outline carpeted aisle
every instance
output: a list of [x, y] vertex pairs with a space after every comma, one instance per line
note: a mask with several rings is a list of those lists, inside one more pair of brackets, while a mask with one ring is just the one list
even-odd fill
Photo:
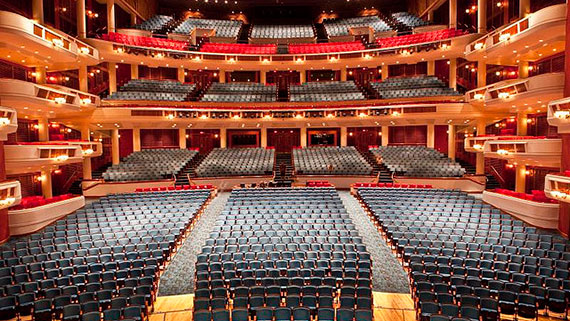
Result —
[[186, 240], [170, 263], [165, 272], [160, 279], [158, 296], [179, 295], [193, 293], [195, 280], [194, 281], [196, 259], [211, 231], [217, 218], [223, 209], [230, 195], [230, 192], [221, 192], [213, 199], [204, 212]]
[[373, 278], [372, 282], [374, 291], [394, 293], [409, 293], [409, 285], [406, 273], [385, 242], [357, 200], [347, 191], [339, 191], [342, 201], [365, 244], [372, 257], [373, 268], [372, 273]]

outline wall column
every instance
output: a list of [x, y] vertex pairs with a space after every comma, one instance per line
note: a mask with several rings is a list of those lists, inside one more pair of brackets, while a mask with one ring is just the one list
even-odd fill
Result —
[[111, 142], [112, 144], [112, 164], [115, 165], [119, 164], [120, 160], [119, 139], [119, 130], [117, 129], [113, 129], [112, 132]]
[[267, 128], [260, 128], [260, 147], [265, 148], [267, 147]]
[[530, 0], [519, 0], [519, 18], [523, 18], [527, 16], [530, 12]]
[[477, 3], [477, 19], [478, 33], [486, 33], [487, 31], [487, 0], [478, 0]]
[[[185, 81], [185, 69], [181, 67], [177, 69], [177, 79], [180, 83], [184, 83]], [[137, 76], [138, 78], [138, 75]]]
[[51, 170], [49, 169], [41, 171], [41, 188], [43, 197], [47, 199], [53, 197], [52, 185], [52, 181]]
[[306, 72], [308, 71], [304, 70], [300, 70], [299, 72], [300, 76], [300, 84], [304, 84], [306, 81]]
[[435, 74], [435, 60], [430, 60], [428, 61], [427, 62], [427, 75], [430, 76], [434, 76]]
[[457, 89], [457, 59], [455, 58], [451, 58], [449, 61], [449, 87], [455, 90]]
[[181, 149], [185, 149], [187, 148], [186, 139], [186, 128], [179, 128], [179, 148]]
[[528, 115], [521, 111], [520, 110], [517, 114], [517, 135], [520, 136], [526, 136], [527, 134], [528, 122], [527, 124]]
[[141, 151], [141, 145], [140, 132], [140, 128], [133, 128], [133, 152]]
[[49, 123], [47, 118], [41, 118], [39, 119], [38, 120], [38, 127], [39, 125], [38, 132], [38, 139], [40, 142], [44, 142], [49, 141]]
[[86, 8], [85, 1], [87, 0], [77, 0], [76, 4], [77, 26], [77, 32], [78, 38], [86, 38]]
[[486, 85], [486, 81], [487, 69], [486, 62], [482, 60], [479, 60], [477, 64], [477, 87], [485, 87]]
[[456, 148], [456, 129], [455, 125], [450, 124], [449, 123], [447, 132], [448, 134], [448, 158], [455, 160]]
[[139, 77], [139, 69], [137, 64], [132, 64], [130, 65], [131, 73], [131, 79], [138, 79]]
[[528, 61], [520, 61], [518, 65], [518, 78], [528, 78], [529, 76], [529, 71], [528, 69], [529, 65]]
[[135, 13], [131, 13], [130, 18], [130, 22], [131, 26], [135, 26], [137, 23], [137, 15]]
[[87, 65], [80, 65], [78, 69], [79, 89], [79, 90], [83, 92], [88, 93], [88, 76]]
[[225, 128], [220, 128], [220, 147], [223, 148], [227, 148], [227, 129]]
[[47, 68], [39, 66], [41, 67], [35, 67], [35, 70], [34, 70], [36, 82], [38, 84], [45, 84], [47, 76], [46, 75], [46, 69]]
[[[8, 208], [0, 210], [0, 244], [1, 244], [8, 240], [10, 236]], [[4, 151], [4, 141], [0, 141], [0, 181], [6, 180], [6, 169]]]
[[340, 81], [347, 81], [347, 69], [344, 67], [340, 69]]
[[43, 24], [44, 22], [44, 7], [43, 0], [32, 0], [32, 15], [33, 19], [37, 21], [38, 23]]
[[435, 144], [435, 125], [433, 124], [428, 124], [427, 127], [427, 147], [430, 148], [434, 148]]
[[[476, 174], [481, 175], [485, 174], [485, 160], [484, 153], [481, 151], [476, 153]], [[483, 120], [478, 120], [476, 128], [477, 132], [477, 136], [482, 136], [486, 134], [486, 122]]]
[[522, 164], [517, 164], [516, 167], [515, 191], [521, 193], [525, 193], [526, 189], [526, 165]]
[[108, 63], [108, 68], [109, 88], [109, 94], [112, 94], [116, 92], [117, 90], [117, 86], [116, 67], [116, 63]]
[[219, 82], [221, 83], [225, 83], [226, 81], [226, 71], [224, 70], [219, 70], [218, 74], [219, 76]]
[[[89, 157], [84, 157], [83, 160], [83, 179], [92, 179], [92, 169], [91, 158]], [[85, 141], [90, 141], [90, 134], [89, 123], [84, 123], [82, 124], [81, 125], [81, 139]]]
[[449, 0], [449, 27], [452, 28], [457, 28], [457, 0]]
[[381, 129], [382, 136], [381, 143], [382, 141], [382, 146], [388, 146], [389, 144], [389, 126], [382, 126]]
[[260, 83], [265, 85], [267, 82], [266, 78], [267, 76], [267, 72], [263, 70], [261, 70], [260, 73]]
[[341, 127], [340, 128], [340, 146], [347, 146], [347, 139], [348, 135], [347, 131], [347, 127], [343, 126]]
[[[570, 203], [560, 202], [559, 221], [558, 231], [567, 236], [570, 234]], [[570, 133], [559, 134], [562, 140], [561, 171], [570, 170], [570, 147]], [[564, 97], [570, 97], [570, 55], [566, 54], [565, 57], [565, 74], [564, 93]], [[570, 19], [567, 19], [566, 24], [565, 51], [566, 53], [570, 52]], [[567, 5], [566, 17], [570, 16], [570, 6]]]
[[308, 139], [307, 129], [306, 127], [302, 127], [300, 130], [300, 139], [301, 147], [307, 147], [307, 143]]
[[115, 32], [115, 0], [107, 0], [107, 27], [108, 33]]
[[389, 77], [389, 70], [388, 65], [385, 64], [381, 66], [381, 75], [382, 80], [384, 80]]

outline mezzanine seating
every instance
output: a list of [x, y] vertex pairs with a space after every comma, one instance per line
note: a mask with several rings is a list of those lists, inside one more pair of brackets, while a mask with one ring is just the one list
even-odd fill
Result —
[[195, 150], [181, 149], [146, 149], [146, 150], [135, 152], [124, 158], [120, 164], [109, 167], [103, 174], [103, 178], [108, 181], [132, 181], [155, 180], [165, 179], [178, 174], [199, 152]]
[[145, 320], [153, 304], [157, 288], [159, 271], [169, 259], [173, 250], [178, 246], [182, 238], [190, 228], [210, 194], [209, 189], [111, 195], [93, 202], [38, 232], [22, 237], [14, 238], [1, 246], [0, 271], [0, 315], [3, 320], [32, 314], [34, 320], [78, 320], [83, 316], [96, 313], [99, 321], [101, 310], [106, 317], [112, 315], [128, 319]]
[[212, 83], [211, 85], [201, 99], [204, 102], [275, 102], [277, 99], [277, 87], [274, 85], [266, 85], [258, 83]]
[[415, 28], [418, 27], [428, 25], [429, 23], [414, 15], [408, 12], [398, 12], [396, 13], [392, 13], [391, 16], [399, 22], [411, 28]]
[[133, 79], [121, 87], [120, 87], [118, 91], [109, 96], [108, 99], [125, 100], [150, 100], [181, 101], [185, 101], [190, 93], [196, 88], [196, 84], [186, 84], [175, 81], [169, 81], [145, 79]]
[[318, 101], [334, 101], [357, 100], [362, 100], [366, 99], [363, 93], [359, 90], [354, 81], [331, 81], [329, 82], [308, 82], [301, 85], [294, 85], [290, 86], [290, 101], [295, 102]]
[[363, 156], [358, 152], [354, 146], [343, 147], [313, 147], [297, 149], [293, 149], [293, 159], [295, 170], [298, 174], [311, 175], [371, 175], [373, 169]]
[[433, 42], [440, 41], [464, 35], [469, 32], [461, 30], [453, 29], [442, 29], [444, 30], [439, 30], [408, 35], [380, 38], [376, 40], [378, 46], [382, 48], [386, 48], [404, 46], [416, 44]]
[[343, 52], [358, 51], [365, 50], [364, 44], [360, 41], [356, 41], [352, 42], [335, 42], [329, 43], [307, 44], [289, 44], [289, 54], [311, 54], [324, 53]]
[[156, 15], [143, 22], [134, 26], [135, 29], [144, 30], [153, 32], [157, 31], [161, 29], [174, 20], [173, 17], [164, 15]]
[[194, 310], [194, 320], [204, 321], [229, 319], [231, 313], [233, 321], [246, 321], [250, 315], [259, 320], [308, 320], [317, 316], [322, 320], [340, 320], [351, 321], [355, 318], [360, 321], [372, 321], [371, 259], [337, 192], [332, 188], [311, 188], [234, 189], [224, 209], [216, 221], [214, 228], [197, 258]]
[[457, 163], [450, 159], [445, 155], [434, 149], [423, 146], [379, 146], [370, 150], [377, 160], [382, 163], [392, 172], [406, 176], [413, 177], [460, 177], [464, 175], [466, 171]]
[[392, 77], [380, 82], [370, 82], [371, 89], [375, 90], [382, 99], [411, 98], [422, 97], [445, 96], [460, 96], [460, 93], [448, 87], [440, 80], [434, 76], [423, 76], [403, 77]]
[[141, 36], [129, 35], [117, 33], [102, 34], [102, 39], [108, 41], [124, 44], [129, 46], [144, 47], [148, 47], [164, 49], [170, 50], [183, 51], [188, 50], [188, 43], [184, 41], [180, 41], [162, 38], [158, 38]]
[[494, 192], [505, 195], [522, 199], [536, 202], [547, 203], [557, 203], [559, 201], [547, 198], [544, 191], [538, 190], [532, 190], [530, 194], [525, 193], [521, 193], [510, 190], [498, 188], [492, 191]]
[[249, 54], [277, 54], [277, 46], [274, 44], [249, 44], [227, 43], [209, 43], [207, 42], [202, 45], [200, 49], [201, 52], [222, 53]]
[[200, 29], [211, 29], [215, 31], [215, 36], [218, 37], [233, 38], [237, 38], [238, 35], [242, 26], [242, 21], [232, 20], [201, 19], [193, 18], [189, 18], [176, 27], [172, 32], [180, 34], [188, 34], [194, 30], [195, 28]]
[[312, 25], [253, 25], [251, 32], [250, 37], [256, 39], [256, 38], [283, 39], [308, 38], [312, 38], [316, 36]]
[[393, 29], [384, 21], [377, 16], [363, 16], [365, 17], [360, 17], [341, 19], [329, 20], [325, 20], [323, 24], [328, 35], [329, 36], [345, 36], [350, 35], [350, 28], [368, 27], [372, 28], [376, 32], [385, 32]]
[[275, 159], [275, 150], [262, 148], [214, 148], [198, 166], [196, 170], [198, 177], [212, 177], [235, 176], [267, 175], [272, 173]]
[[410, 282], [419, 320], [449, 320], [460, 317], [470, 320], [482, 320], [495, 321], [506, 318], [516, 318], [537, 319], [539, 309], [558, 315], [566, 315], [570, 290], [570, 254], [567, 239], [538, 230], [465, 193], [458, 191], [429, 189], [358, 188], [357, 193], [368, 209], [372, 218], [409, 269]]

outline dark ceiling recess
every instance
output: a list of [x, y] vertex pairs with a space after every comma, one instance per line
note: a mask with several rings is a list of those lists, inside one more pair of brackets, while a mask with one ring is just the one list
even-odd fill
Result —
[[336, 14], [340, 17], [353, 17], [363, 10], [374, 8], [387, 12], [406, 11], [406, 0], [236, 0], [217, 0], [159, 0], [159, 14], [177, 15], [186, 10], [199, 11], [206, 18], [227, 18], [228, 14], [244, 12], [250, 22], [259, 24], [266, 23], [276, 24], [283, 23], [308, 23], [312, 21], [323, 12]]

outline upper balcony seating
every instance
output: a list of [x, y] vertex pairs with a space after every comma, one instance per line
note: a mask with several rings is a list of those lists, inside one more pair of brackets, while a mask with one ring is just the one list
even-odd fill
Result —
[[71, 194], [64, 194], [62, 195], [55, 196], [47, 199], [42, 196], [33, 196], [23, 197], [18, 205], [11, 207], [10, 210], [18, 210], [38, 207], [41, 206], [69, 199], [75, 196]]
[[156, 15], [141, 23], [134, 26], [135, 29], [144, 30], [153, 32], [157, 31], [161, 29], [174, 20], [171, 16], [161, 15]]
[[263, 55], [268, 54], [277, 54], [277, 46], [274, 44], [258, 44], [260, 45], [252, 44], [223, 43], [209, 43], [207, 42], [202, 45], [200, 49], [201, 52], [223, 53], [246, 54], [259, 54]]
[[358, 152], [354, 146], [346, 147], [312, 147], [293, 150], [293, 157], [295, 168], [297, 174], [310, 175], [371, 175], [373, 169], [363, 156]]
[[377, 32], [385, 32], [393, 29], [386, 23], [377, 16], [363, 16], [365, 17], [360, 17], [341, 19], [329, 20], [325, 20], [323, 24], [328, 35], [329, 36], [345, 36], [350, 35], [350, 28], [365, 27], [369, 27], [373, 28]]
[[399, 12], [395, 13], [392, 13], [391, 16], [398, 21], [403, 24], [411, 28], [414, 28], [428, 25], [428, 22], [427, 22], [416, 16], [408, 12]]
[[277, 98], [277, 90], [275, 85], [265, 85], [257, 83], [212, 83], [207, 91], [202, 98], [201, 101], [206, 102], [275, 102]]
[[462, 177], [466, 172], [459, 164], [449, 158], [445, 155], [434, 149], [423, 146], [381, 146], [379, 147], [370, 149], [373, 155], [392, 172], [409, 177]]
[[370, 85], [378, 94], [382, 99], [405, 98], [423, 97], [436, 96], [460, 96], [460, 94], [451, 88], [447, 87], [441, 80], [434, 76], [422, 76], [388, 78], [381, 82], [371, 82]]
[[[338, 320], [372, 320], [371, 257], [355, 225], [347, 212], [337, 191], [332, 188], [269, 188], [265, 189], [234, 189], [214, 225], [213, 229], [197, 257], [194, 308], [193, 320], [229, 320], [230, 313], [233, 321], [247, 320], [249, 312], [255, 310], [257, 320], [271, 320], [274, 314], [277, 320], [312, 320], [311, 313], [317, 314], [317, 301], [319, 320]], [[233, 304], [227, 304], [227, 298], [233, 298]]]
[[250, 37], [253, 38], [285, 39], [304, 38], [310, 38], [315, 37], [314, 30], [312, 25], [253, 25]]
[[464, 35], [469, 32], [461, 30], [453, 29], [444, 29], [442, 30], [438, 30], [414, 34], [382, 38], [378, 38], [376, 41], [379, 47], [384, 48], [396, 47], [424, 43], [434, 42], [448, 39]]
[[181, 149], [149, 149], [137, 152], [134, 152], [123, 159], [121, 163], [109, 167], [103, 174], [103, 178], [108, 181], [133, 181], [156, 180], [171, 178], [172, 175], [176, 175], [199, 153], [195, 150]]
[[195, 89], [196, 85], [194, 84], [185, 84], [175, 81], [166, 81], [146, 79], [133, 79], [120, 88], [119, 90], [108, 97], [108, 99], [123, 100], [135, 100], [184, 101], [191, 92]]
[[275, 149], [255, 148], [214, 148], [199, 165], [196, 169], [196, 174], [200, 177], [213, 177], [236, 176], [267, 175], [272, 173], [274, 165], [275, 153]]
[[119, 43], [131, 46], [159, 48], [164, 49], [182, 51], [188, 50], [188, 43], [184, 41], [170, 40], [170, 39], [139, 36], [129, 35], [117, 33], [110, 33], [108, 34], [103, 34], [101, 39], [108, 41]]
[[289, 44], [289, 54], [304, 54], [327, 53], [339, 52], [360, 51], [366, 49], [361, 41], [355, 41], [353, 42], [337, 42], [329, 43], [307, 44]]
[[363, 93], [359, 90], [354, 81], [333, 81], [329, 82], [310, 82], [299, 85], [292, 85], [290, 88], [290, 101], [295, 102], [322, 101], [337, 101], [360, 100], [366, 99]]
[[52, 320], [55, 314], [67, 320], [100, 320], [102, 311], [107, 319], [120, 320], [122, 315], [133, 320], [147, 320], [158, 289], [159, 273], [192, 226], [212, 191], [206, 189], [146, 193], [118, 194], [103, 197], [70, 214], [37, 232], [21, 237], [13, 237], [6, 243], [0, 246], [0, 285], [2, 318], [15, 320], [17, 314], [32, 314], [34, 320]]
[[464, 192], [432, 189], [357, 188], [358, 196], [368, 208], [371, 216], [396, 253], [409, 267], [409, 282], [418, 313], [418, 320], [448, 320], [461, 314], [463, 319], [476, 320], [498, 320], [507, 317], [518, 319], [538, 319], [538, 310], [546, 309], [556, 315], [565, 315], [568, 307], [566, 294], [570, 287], [570, 274], [568, 270], [570, 255], [568, 238], [540, 230], [521, 221]]
[[215, 36], [218, 37], [233, 38], [237, 38], [238, 35], [242, 26], [242, 21], [232, 20], [199, 19], [193, 18], [189, 18], [176, 27], [172, 32], [180, 34], [188, 34], [196, 28], [201, 29], [211, 29], [215, 30]]

